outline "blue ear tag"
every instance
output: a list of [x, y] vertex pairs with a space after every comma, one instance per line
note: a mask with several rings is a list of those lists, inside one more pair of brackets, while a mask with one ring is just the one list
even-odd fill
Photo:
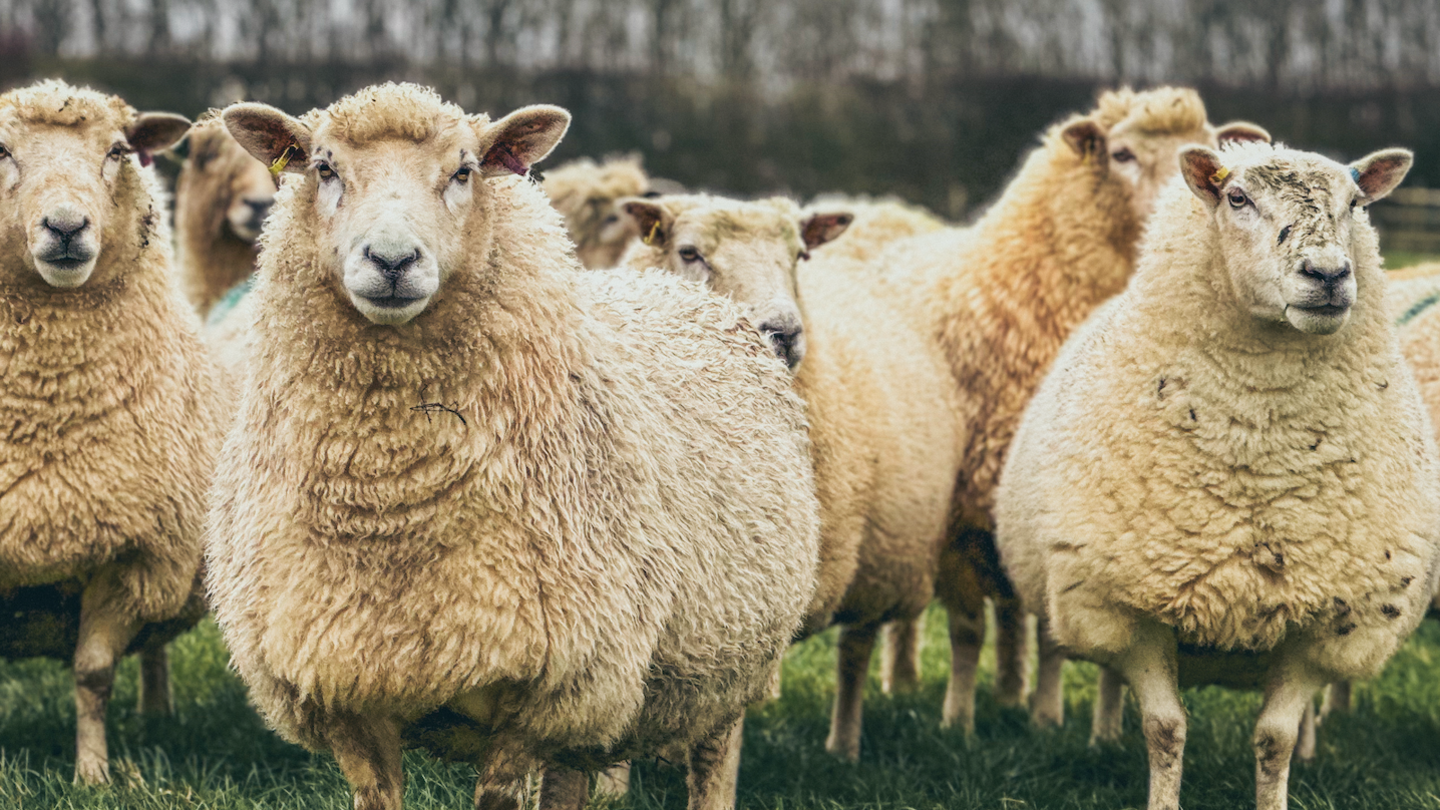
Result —
[[1360, 177], [1360, 173], [1358, 169], [1352, 166], [1349, 170], [1353, 180], [1358, 184]]

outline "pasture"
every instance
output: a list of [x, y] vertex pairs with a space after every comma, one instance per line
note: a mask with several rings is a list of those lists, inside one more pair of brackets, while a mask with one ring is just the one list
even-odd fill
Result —
[[[868, 810], [889, 809], [1083, 810], [1143, 807], [1146, 795], [1145, 749], [1131, 701], [1123, 747], [1087, 748], [1096, 670], [1072, 663], [1067, 670], [1067, 726], [1061, 731], [1035, 731], [1022, 709], [997, 707], [989, 692], [994, 656], [986, 648], [974, 739], [938, 727], [947, 664], [944, 612], [932, 608], [927, 620], [921, 692], [888, 698], [879, 691], [878, 666], [871, 669], [861, 761], [855, 767], [833, 759], [823, 749], [834, 685], [834, 630], [792, 648], [786, 661], [784, 695], [778, 702], [749, 710], [737, 806], [743, 810]], [[133, 658], [122, 665], [110, 711], [113, 787], [102, 789], [72, 786], [74, 709], [69, 671], [57, 663], [39, 660], [0, 663], [0, 810], [347, 810], [350, 792], [332, 758], [288, 745], [267, 730], [248, 705], [240, 680], [228, 668], [217, 628], [208, 621], [172, 645], [176, 717], [146, 722], [135, 711], [137, 666]], [[1355, 713], [1330, 718], [1321, 729], [1317, 760], [1293, 769], [1290, 788], [1291, 807], [1300, 810], [1359, 808], [1440, 809], [1440, 677], [1440, 623], [1428, 620], [1376, 681], [1357, 686]], [[1218, 810], [1252, 805], [1254, 763], [1249, 737], [1260, 696], [1205, 687], [1184, 692], [1190, 719], [1182, 799], [1187, 810]], [[408, 753], [406, 807], [415, 810], [455, 810], [472, 806], [473, 771]], [[683, 772], [658, 762], [638, 763], [628, 800], [591, 800], [597, 810], [677, 810], [686, 806]]]

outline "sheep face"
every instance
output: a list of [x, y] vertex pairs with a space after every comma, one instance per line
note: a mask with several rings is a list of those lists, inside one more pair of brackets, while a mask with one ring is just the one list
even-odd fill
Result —
[[265, 218], [275, 200], [276, 182], [264, 164], [254, 158], [232, 138], [221, 122], [198, 125], [175, 150], [185, 160], [175, 186], [177, 199], [187, 204], [192, 200], [202, 200], [209, 210], [203, 213], [215, 236], [228, 235], [251, 244], [258, 238]]
[[649, 261], [729, 297], [746, 307], [757, 327], [793, 372], [798, 367], [805, 354], [805, 336], [798, 299], [796, 273], [798, 262], [809, 257], [808, 251], [841, 235], [853, 218], [849, 213], [817, 213], [804, 217], [792, 201], [779, 197], [756, 202], [741, 202], [701, 196], [679, 196], [657, 199], [631, 199], [622, 201], [622, 209], [634, 223], [650, 253]]
[[616, 265], [627, 248], [639, 235], [632, 218], [625, 216], [618, 205], [621, 199], [634, 196], [648, 196], [649, 181], [642, 168], [638, 157], [609, 158], [602, 165], [586, 158], [546, 172], [543, 187], [555, 207], [565, 216], [567, 227], [581, 263], [588, 268], [610, 268]]
[[23, 267], [54, 288], [76, 288], [90, 280], [107, 239], [124, 240], [131, 220], [120, 204], [131, 197], [121, 191], [137, 182], [138, 159], [148, 164], [150, 154], [173, 144], [190, 128], [187, 118], [163, 113], [138, 114], [118, 99], [52, 81], [0, 96], [0, 193], [9, 199], [0, 209], [0, 231], [8, 235], [20, 255]]
[[1403, 149], [1383, 150], [1346, 166], [1315, 155], [1262, 145], [1230, 148], [1218, 153], [1203, 147], [1188, 148], [1179, 158], [1183, 177], [1194, 194], [1206, 205], [1218, 239], [1219, 252], [1236, 296], [1254, 317], [1315, 335], [1333, 335], [1345, 326], [1357, 296], [1354, 236], [1359, 229], [1369, 227], [1365, 206], [1387, 195], [1403, 179], [1412, 162], [1411, 154]]
[[1146, 222], [1152, 212], [1161, 189], [1172, 179], [1179, 152], [1190, 145], [1209, 145], [1231, 141], [1270, 141], [1269, 133], [1254, 124], [1236, 122], [1216, 128], [1207, 123], [1203, 103], [1193, 90], [1167, 87], [1138, 93], [1127, 90], [1108, 92], [1101, 96], [1098, 109], [1090, 115], [1073, 121], [1061, 129], [1062, 138], [1105, 179], [1122, 185], [1137, 222]]
[[403, 85], [388, 85], [345, 100], [346, 109], [314, 112], [303, 122], [265, 105], [239, 104], [226, 109], [223, 118], [233, 137], [252, 154], [278, 171], [292, 171], [305, 175], [297, 194], [313, 219], [320, 255], [334, 257], [331, 269], [354, 308], [373, 324], [404, 325], [422, 313], [450, 275], [472, 261], [476, 244], [488, 244], [493, 195], [488, 179], [508, 173], [524, 174], [556, 145], [569, 123], [568, 113], [558, 108], [539, 105], [522, 109], [493, 124], [485, 117], [466, 116], [451, 105], [441, 105], [428, 90]]

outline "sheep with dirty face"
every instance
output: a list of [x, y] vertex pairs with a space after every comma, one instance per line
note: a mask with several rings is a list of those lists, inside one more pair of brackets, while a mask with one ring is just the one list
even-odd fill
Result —
[[632, 218], [624, 216], [619, 204], [627, 197], [658, 197], [662, 189], [677, 190], [673, 181], [653, 181], [645, 172], [637, 155], [608, 157], [600, 164], [589, 158], [582, 158], [544, 172], [542, 187], [554, 206], [562, 213], [581, 264], [590, 269], [604, 269], [616, 266], [627, 249], [643, 235]]
[[958, 464], [957, 444], [948, 415], [955, 404], [948, 368], [896, 305], [903, 291], [870, 273], [866, 264], [844, 247], [851, 213], [831, 211], [804, 214], [786, 198], [744, 203], [712, 197], [669, 197], [656, 201], [627, 201], [623, 206], [653, 238], [626, 254], [626, 267], [665, 266], [745, 305], [760, 324], [793, 324], [787, 330], [771, 329], [771, 340], [795, 370], [795, 389], [807, 403], [821, 518], [820, 583], [805, 627], [810, 633], [841, 623], [838, 685], [830, 749], [851, 758], [858, 754], [858, 733], [851, 748], [844, 732], [859, 726], [865, 672], [845, 669], [853, 660], [868, 663], [878, 629], [889, 620], [918, 618], [930, 600]]
[[[1138, 243], [1159, 186], [1176, 172], [1175, 156], [1186, 146], [1235, 139], [1269, 139], [1264, 131], [1250, 124], [1210, 125], [1198, 94], [1188, 89], [1161, 88], [1139, 93], [1126, 90], [1102, 93], [1096, 109], [1053, 126], [999, 199], [972, 228], [947, 230], [898, 242], [881, 257], [882, 275], [911, 278], [912, 311], [928, 325], [951, 368], [960, 403], [954, 414], [963, 459], [953, 502], [952, 545], [942, 557], [936, 592], [949, 612], [952, 670], [942, 715], [944, 723], [973, 728], [975, 675], [984, 634], [984, 597], [995, 600], [998, 630], [996, 698], [1003, 704], [1018, 703], [1025, 690], [1024, 616], [998, 562], [991, 535], [995, 485], [1020, 413], [1067, 336], [1101, 303], [1122, 289], [1134, 268]], [[1061, 723], [1060, 675], [1064, 657], [1040, 627], [1041, 665], [1031, 702], [1032, 716], [1041, 725]]]
[[1114, 700], [1122, 678], [1138, 696], [1151, 767], [1149, 808], [1178, 808], [1186, 719], [1177, 688], [1190, 682], [1264, 688], [1265, 698], [1256, 727], [1257, 803], [1262, 810], [1284, 808], [1291, 755], [1315, 691], [1327, 681], [1374, 676], [1423, 617], [1435, 584], [1440, 543], [1440, 472], [1432, 429], [1386, 310], [1377, 241], [1363, 206], [1390, 193], [1412, 161], [1404, 150], [1383, 150], [1346, 166], [1313, 154], [1259, 143], [1214, 150], [1197, 146], [1181, 153], [1182, 176], [1159, 204], [1133, 282], [1070, 339], [1024, 416], [997, 492], [997, 541], [1007, 570], [1028, 607], [1047, 617], [1055, 639], [1073, 654], [1104, 665], [1102, 700]]
[[170, 240], [159, 183], [148, 163], [151, 155], [183, 137], [190, 123], [179, 115], [137, 112], [119, 98], [50, 81], [0, 95], [0, 288], [0, 513], [0, 606], [8, 620], [0, 638], [0, 656], [62, 655], [73, 662], [77, 716], [76, 781], [94, 783], [108, 781], [105, 712], [119, 655], [146, 647], [144, 708], [158, 712], [169, 708], [163, 642], [153, 625], [172, 622], [183, 610], [194, 623], [205, 496], [223, 431], [212, 368], [198, 337], [198, 323], [172, 279]]
[[558, 142], [570, 119], [559, 107], [529, 106], [496, 121], [469, 114], [412, 84], [371, 87], [297, 120], [264, 105], [234, 105], [223, 114], [235, 138], [264, 162], [292, 155], [264, 240], [238, 424], [223, 450], [207, 536], [212, 603], [235, 663], [266, 721], [288, 739], [332, 752], [354, 791], [356, 808], [400, 808], [403, 785], [400, 750], [407, 743], [478, 766], [480, 807], [515, 808], [524, 773], [547, 766], [542, 806], [576, 806], [585, 799], [584, 772], [631, 757], [661, 755], [689, 764], [692, 808], [733, 805], [739, 722], [746, 703], [761, 696], [811, 600], [818, 547], [818, 520], [803, 410], [783, 365], [735, 306], [662, 272], [582, 273], [557, 213], [524, 174]]
[[215, 113], [208, 113], [199, 120], [186, 138], [171, 151], [183, 160], [175, 186], [175, 220], [177, 259], [183, 288], [196, 310], [204, 318], [225, 295], [252, 274], [258, 253], [257, 239], [276, 193], [276, 183], [269, 170], [236, 142]]

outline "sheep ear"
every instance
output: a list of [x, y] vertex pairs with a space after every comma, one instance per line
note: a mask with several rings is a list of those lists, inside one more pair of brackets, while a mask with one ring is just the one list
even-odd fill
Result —
[[222, 119], [231, 136], [254, 157], [269, 167], [272, 174], [277, 176], [284, 171], [303, 173], [310, 159], [311, 132], [302, 122], [269, 105], [248, 102], [232, 104], [223, 111]]
[[[1094, 156], [1103, 156], [1106, 152], [1107, 137], [1102, 127], [1092, 119], [1087, 117], [1078, 119], [1068, 124], [1062, 129], [1061, 134], [1066, 142], [1081, 158], [1086, 160]], [[1101, 165], [1108, 165], [1102, 161]]]
[[150, 165], [153, 155], [171, 146], [186, 136], [192, 126], [190, 120], [182, 116], [169, 113], [143, 113], [138, 115], [125, 134], [127, 143], [139, 155], [142, 165]]
[[844, 233], [853, 220], [853, 215], [849, 213], [817, 213], [804, 220], [801, 229], [804, 242], [807, 250], [816, 248], [837, 238]]
[[1352, 177], [1362, 191], [1361, 204], [1367, 205], [1388, 196], [1403, 180], [1413, 164], [1413, 153], [1404, 149], [1395, 148], [1375, 152], [1351, 164], [1349, 168]]
[[1223, 183], [1230, 173], [1224, 166], [1218, 154], [1208, 148], [1201, 146], [1191, 146], [1182, 150], [1179, 156], [1180, 169], [1186, 183], [1196, 196], [1213, 208], [1220, 202]]
[[572, 117], [565, 109], [551, 105], [532, 105], [515, 111], [486, 128], [481, 134], [481, 150], [484, 156], [481, 162], [482, 174], [488, 178], [510, 172], [524, 177], [532, 166], [547, 156], [559, 143], [568, 129]]
[[1258, 142], [1271, 143], [1272, 139], [1267, 130], [1253, 123], [1241, 121], [1227, 123], [1216, 130], [1216, 137], [1217, 143], [1235, 142]]
[[642, 242], [648, 246], [657, 247], [663, 245], [668, 239], [674, 220], [674, 215], [661, 203], [653, 199], [630, 197], [619, 201], [620, 210], [637, 223]]

